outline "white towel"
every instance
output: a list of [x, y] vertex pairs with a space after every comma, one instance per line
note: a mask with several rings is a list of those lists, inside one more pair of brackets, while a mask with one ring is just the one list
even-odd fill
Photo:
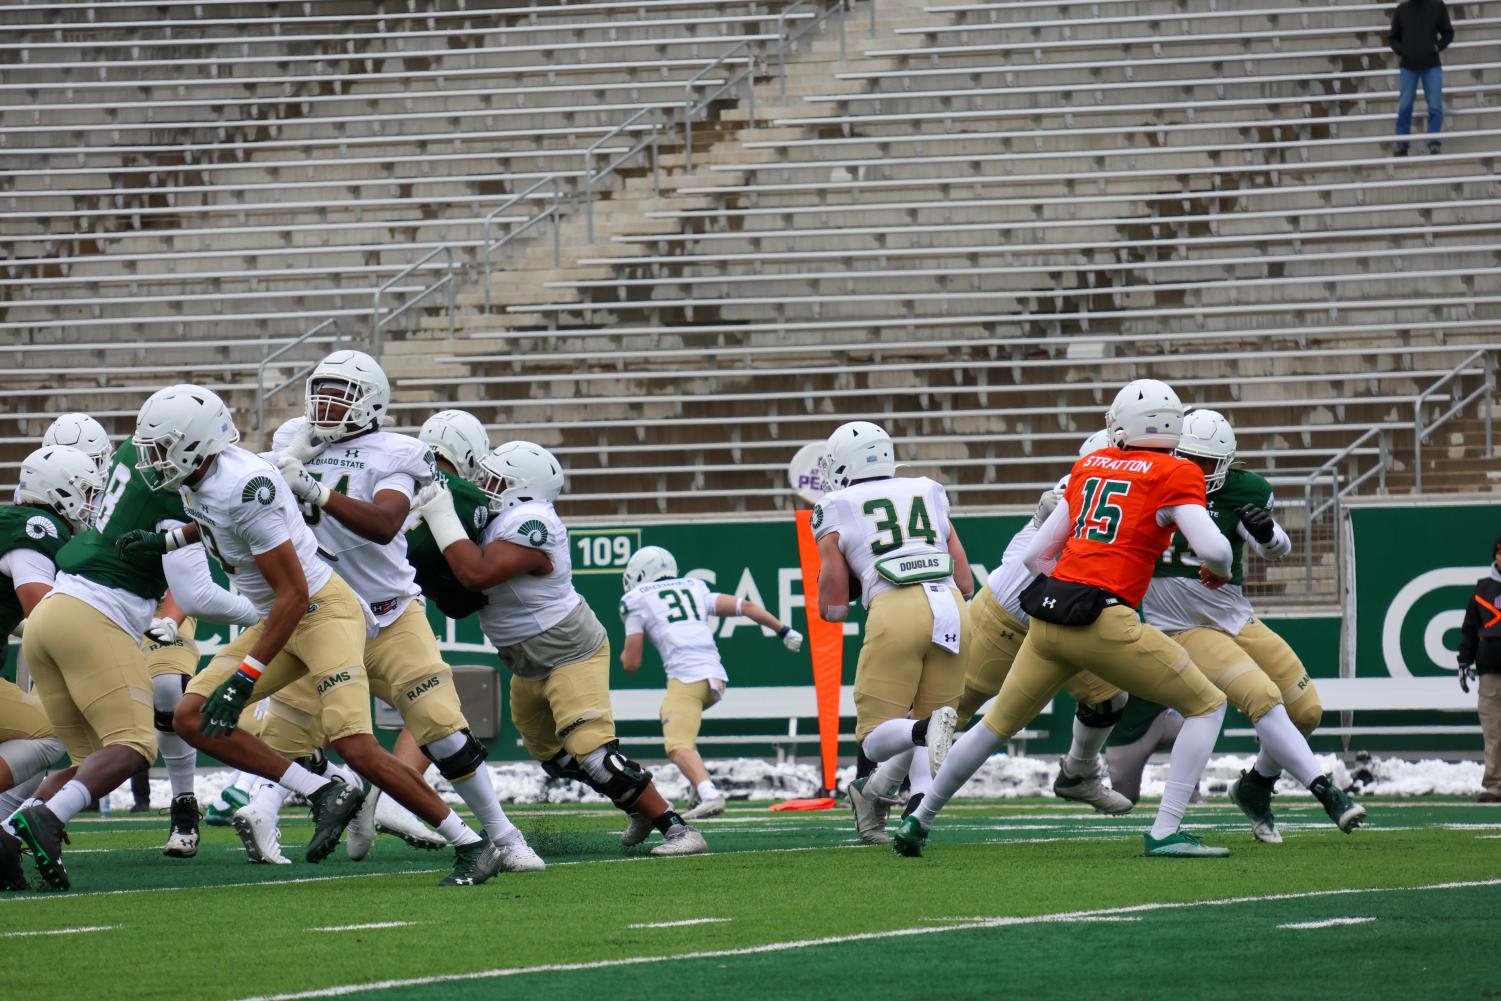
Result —
[[957, 601], [954, 596], [951, 584], [945, 581], [923, 583], [923, 585], [933, 617], [932, 643], [956, 655], [960, 652], [961, 619]]

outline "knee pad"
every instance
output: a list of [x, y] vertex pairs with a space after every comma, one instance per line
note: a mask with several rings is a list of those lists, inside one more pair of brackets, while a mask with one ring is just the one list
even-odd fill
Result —
[[1087, 727], [1102, 729], [1115, 726], [1123, 716], [1128, 697], [1125, 692], [1119, 692], [1108, 701], [1099, 703], [1079, 703], [1076, 709], [1076, 718]]
[[329, 763], [326, 754], [322, 748], [318, 748], [308, 755], [294, 759], [294, 763], [299, 765], [311, 772], [318, 775], [324, 775]]
[[620, 752], [618, 741], [611, 741], [589, 754], [582, 762], [582, 768], [589, 777], [587, 782], [597, 791], [608, 798], [620, 809], [629, 809], [652, 783], [652, 776], [642, 765], [627, 758]]
[[[152, 679], [153, 691], [153, 706], [156, 718], [156, 728], [164, 732], [172, 732], [170, 722], [172, 714], [186, 689], [188, 680], [186, 676], [174, 673], [157, 676]], [[162, 726], [165, 718], [166, 725]]]
[[591, 778], [586, 774], [572, 755], [565, 751], [560, 751], [557, 755], [540, 763], [546, 775], [551, 779], [576, 781], [588, 785], [593, 786]]
[[1285, 703], [1288, 714], [1295, 727], [1307, 738], [1320, 726], [1323, 708], [1317, 694], [1309, 691], [1293, 702]]
[[470, 729], [466, 728], [421, 747], [422, 751], [437, 767], [442, 775], [451, 781], [466, 778], [475, 773], [487, 758], [487, 750], [472, 735]]
[[1259, 670], [1253, 670], [1240, 675], [1226, 685], [1224, 691], [1228, 701], [1247, 716], [1254, 723], [1276, 706], [1282, 704], [1282, 695], [1272, 680]]

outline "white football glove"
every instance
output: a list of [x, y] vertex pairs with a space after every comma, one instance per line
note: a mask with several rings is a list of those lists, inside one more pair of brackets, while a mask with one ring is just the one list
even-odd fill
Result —
[[439, 477], [418, 489], [411, 502], [411, 510], [416, 511], [424, 507], [435, 499], [439, 493], [448, 493], [447, 482], [445, 478]]
[[1036, 523], [1040, 526], [1046, 522], [1062, 498], [1062, 491], [1055, 486], [1042, 492], [1034, 516]]
[[179, 631], [179, 622], [169, 617], [153, 618], [145, 633], [155, 642], [162, 645], [170, 645], [177, 642]]
[[330, 491], [325, 487], [304, 468], [302, 461], [287, 453], [283, 453], [277, 457], [277, 465], [285, 481], [296, 497], [300, 500], [320, 508], [327, 503]]
[[455, 511], [452, 493], [446, 489], [440, 489], [422, 505], [419, 511], [422, 519], [428, 526], [440, 551], [468, 538], [463, 526]]
[[794, 653], [799, 652], [803, 644], [804, 638], [803, 634], [793, 629], [788, 628], [787, 632], [781, 637], [785, 648]]
[[302, 463], [306, 463], [319, 455], [323, 451], [325, 444], [314, 439], [311, 423], [306, 423], [296, 431], [290, 443], [282, 450], [282, 454], [292, 457]]

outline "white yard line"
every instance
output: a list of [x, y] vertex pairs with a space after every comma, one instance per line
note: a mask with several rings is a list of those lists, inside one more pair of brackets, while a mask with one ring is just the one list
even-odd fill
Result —
[[1189, 902], [1151, 903], [1087, 911], [996, 918], [950, 925], [928, 926], [768, 943], [756, 946], [673, 954], [634, 956], [620, 959], [507, 968], [350, 984], [292, 993], [252, 996], [238, 1001], [297, 1001], [435, 984], [493, 979], [536, 973], [569, 972], [642, 965], [682, 960], [711, 959], [783, 952], [831, 945], [981, 929], [1058, 923], [1161, 911], [1377, 893], [1434, 891], [1449, 889], [1501, 886], [1501, 878], [1485, 880], [1441, 883], [1410, 887], [1354, 888], [1235, 897]]
[[109, 925], [105, 926], [86, 926], [49, 930], [21, 931], [0, 932], [0, 938], [30, 937], [60, 935], [66, 935], [96, 932], [117, 929], [120, 925]]
[[696, 925], [731, 922], [732, 918], [710, 917], [661, 922], [628, 924], [626, 927], [630, 929], [650, 929], [669, 928]]
[[386, 921], [369, 923], [316, 927], [307, 929], [308, 931], [321, 932], [339, 932], [360, 930], [392, 928], [408, 926], [419, 923], [410, 921]]
[[1301, 930], [1308, 929], [1317, 929], [1336, 926], [1351, 925], [1357, 925], [1375, 922], [1378, 918], [1366, 916], [1367, 917], [1343, 917], [1314, 921], [1290, 923], [1277, 925], [1279, 929]]

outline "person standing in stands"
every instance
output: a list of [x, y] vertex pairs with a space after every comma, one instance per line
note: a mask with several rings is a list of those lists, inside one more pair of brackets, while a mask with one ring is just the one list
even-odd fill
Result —
[[[1393, 12], [1389, 47], [1400, 57], [1399, 98], [1396, 130], [1399, 137], [1410, 135], [1412, 113], [1418, 86], [1421, 82], [1427, 109], [1428, 152], [1439, 153], [1442, 144], [1438, 138], [1443, 122], [1443, 72], [1439, 54], [1453, 42], [1454, 32], [1444, 0], [1404, 0]], [[1409, 143], [1400, 137], [1394, 152], [1398, 156], [1407, 156]]]
[[1493, 562], [1487, 576], [1477, 581], [1474, 592], [1467, 605], [1461, 628], [1460, 646], [1457, 654], [1459, 682], [1463, 691], [1470, 692], [1472, 683], [1478, 686], [1478, 712], [1483, 733], [1484, 765], [1480, 803], [1501, 803], [1501, 609], [1501, 547], [1501, 537], [1493, 542]]

